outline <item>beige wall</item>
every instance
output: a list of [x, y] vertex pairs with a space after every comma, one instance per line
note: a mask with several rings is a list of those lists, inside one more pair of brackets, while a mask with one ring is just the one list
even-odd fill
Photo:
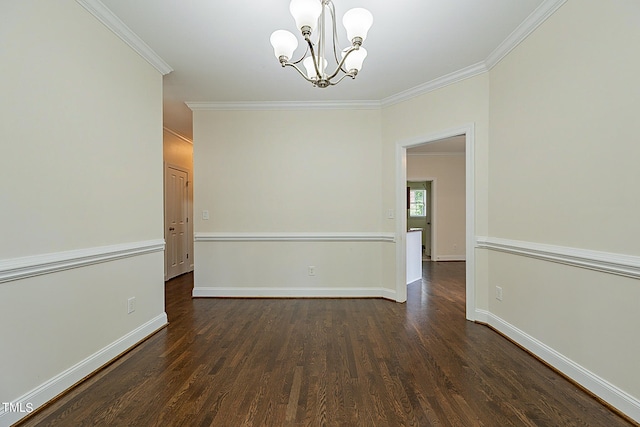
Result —
[[[585, 250], [606, 252], [619, 257], [640, 255], [638, 242], [640, 202], [638, 195], [640, 146], [637, 142], [637, 116], [640, 109], [640, 57], [637, 50], [640, 45], [640, 1], [613, 1], [569, 1], [490, 72], [490, 111], [489, 236], [529, 243], [542, 243], [559, 247], [555, 251]], [[640, 372], [638, 368], [640, 311], [640, 283], [636, 279], [492, 251], [489, 255], [489, 278], [491, 286], [503, 286], [503, 301], [490, 298], [490, 312], [632, 396], [640, 399]], [[636, 406], [636, 416], [640, 416], [640, 407]]]
[[[14, 40], [3, 48], [2, 119], [6, 141], [0, 161], [5, 175], [13, 181], [2, 183], [10, 188], [1, 193], [2, 205], [13, 207], [0, 212], [2, 223], [11, 225], [4, 230], [4, 238], [13, 244], [0, 246], [0, 257], [7, 258], [130, 241], [144, 240], [157, 236], [162, 217], [157, 214], [147, 215], [163, 197], [155, 191], [148, 191], [149, 187], [157, 189], [155, 179], [161, 171], [161, 107], [155, 104], [162, 99], [158, 73], [73, 1], [64, 0], [61, 5], [38, 1], [26, 1], [10, 7], [8, 13], [3, 13], [2, 35], [4, 40]], [[77, 229], [81, 223], [84, 232], [69, 232]], [[110, 230], [104, 224], [119, 224]], [[85, 33], [89, 36], [75, 39], [76, 35]]]
[[[148, 241], [162, 242], [162, 192], [161, 75], [73, 0], [45, 1], [26, 0], [4, 5], [0, 20], [2, 78], [0, 82], [0, 124], [4, 141], [0, 163], [4, 178], [0, 183], [0, 221], [3, 225], [0, 265], [1, 277], [19, 266], [44, 267], [39, 255], [80, 261], [81, 256], [106, 252], [105, 247], [148, 246]], [[67, 370], [97, 354], [115, 342], [164, 315], [161, 247], [152, 252], [32, 277], [0, 281], [0, 322], [3, 332], [0, 361], [3, 371], [0, 383], [0, 402], [10, 402], [36, 389], [34, 406], [53, 397], [59, 385], [75, 379]], [[127, 315], [127, 298], [136, 297], [136, 312]], [[11, 423], [15, 414], [0, 413], [0, 424]], [[51, 388], [38, 388], [45, 383]]]
[[380, 112], [367, 110], [357, 111], [194, 111], [194, 167], [196, 175], [196, 211], [209, 210], [213, 220], [203, 221], [201, 215], [196, 215], [196, 231], [375, 231], [379, 228], [380, 214], [380, 195], [376, 184], [380, 179], [380, 128], [371, 125], [380, 122]]
[[432, 185], [433, 196], [433, 206], [436, 210], [432, 223], [432, 227], [436, 241], [432, 253], [432, 260], [465, 260], [465, 234], [466, 229], [465, 220], [465, 155], [436, 156], [420, 155], [407, 155], [407, 179], [413, 181], [421, 181], [425, 178], [435, 178], [435, 185]]
[[[380, 288], [380, 247], [391, 243], [373, 242], [335, 241], [312, 245], [307, 242], [281, 242], [267, 243], [258, 241], [222, 242], [200, 241], [197, 235], [205, 233], [274, 233], [277, 237], [287, 233], [375, 233], [380, 231], [381, 206], [379, 186], [381, 173], [380, 156], [380, 110], [338, 110], [300, 111], [194, 111], [195, 226], [196, 242], [195, 287], [236, 287], [267, 288], [282, 287], [294, 290], [312, 286], [318, 288]], [[309, 277], [307, 267], [316, 266], [316, 276]], [[210, 220], [202, 220], [202, 210], [209, 210]]]
[[637, 83], [640, 60], [635, 53], [639, 37], [638, 22], [638, 2], [617, 0], [610, 3], [589, 0], [582, 2], [569, 2], [528, 39], [491, 71], [491, 213], [490, 229], [492, 235], [577, 247], [640, 255], [640, 247], [628, 235], [640, 229], [637, 224], [640, 200], [628, 186], [638, 178], [636, 174], [640, 145], [633, 143], [637, 132], [634, 123], [640, 103], [640, 87]]

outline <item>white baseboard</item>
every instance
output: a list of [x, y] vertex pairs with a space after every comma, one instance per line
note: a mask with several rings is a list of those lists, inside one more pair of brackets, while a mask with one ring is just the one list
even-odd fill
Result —
[[[166, 313], [162, 313], [134, 330], [90, 356], [55, 376], [39, 386], [11, 402], [16, 408], [31, 408], [35, 410], [45, 404], [109, 362], [158, 330], [168, 323]], [[9, 426], [30, 414], [26, 412], [9, 412], [5, 411], [4, 405], [0, 405], [0, 426]]]
[[362, 287], [340, 288], [328, 287], [307, 287], [303, 288], [297, 287], [204, 287], [194, 287], [192, 295], [194, 297], [267, 298], [381, 298], [390, 299], [395, 301], [396, 291], [377, 287]]
[[463, 254], [461, 255], [438, 255], [434, 258], [431, 259], [434, 261], [465, 261], [467, 257]]
[[422, 275], [418, 276], [410, 277], [407, 277], [407, 285], [411, 284], [419, 280], [422, 280]]
[[560, 353], [497, 316], [485, 310], [476, 310], [476, 320], [487, 324], [517, 343], [589, 391], [634, 420], [640, 423], [640, 401], [614, 385], [596, 375]]

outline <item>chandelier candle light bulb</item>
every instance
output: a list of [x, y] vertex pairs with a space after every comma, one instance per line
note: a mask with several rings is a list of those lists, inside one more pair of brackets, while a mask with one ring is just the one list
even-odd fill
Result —
[[285, 30], [278, 30], [271, 34], [270, 41], [274, 48], [274, 52], [277, 59], [281, 60], [280, 58], [290, 59], [293, 55], [293, 53], [298, 46], [298, 41], [296, 37], [290, 32]]
[[343, 58], [346, 56], [344, 63], [345, 68], [351, 72], [355, 74], [361, 70], [364, 60], [367, 56], [367, 52], [365, 48], [360, 47], [359, 49], [352, 51], [347, 57], [346, 53], [350, 48], [343, 50], [342, 53]]
[[[335, 10], [332, 0], [292, 0], [289, 9], [304, 40], [309, 47], [300, 59], [292, 61], [293, 54], [298, 46], [298, 40], [291, 32], [284, 30], [277, 30], [271, 36], [270, 41], [274, 49], [274, 54], [283, 67], [293, 67], [301, 76], [315, 87], [323, 88], [337, 84], [348, 76], [354, 79], [362, 67], [363, 62], [367, 55], [367, 51], [361, 47], [373, 22], [373, 16], [367, 9], [355, 8], [346, 12], [343, 18], [343, 24], [347, 32], [347, 36], [350, 42], [350, 47], [338, 49]], [[327, 32], [332, 33], [333, 51], [333, 57], [337, 65], [333, 73], [327, 74], [326, 44], [325, 40]], [[325, 16], [328, 12], [331, 22], [331, 27], [327, 29]], [[318, 26], [318, 36], [315, 42], [310, 39]], [[302, 61], [306, 74], [298, 65]], [[342, 73], [336, 82], [332, 80]], [[340, 49], [341, 59], [337, 56]]]
[[292, 0], [289, 9], [296, 23], [298, 29], [304, 32], [303, 28], [308, 27], [310, 32], [313, 32], [317, 26], [318, 20], [322, 12], [323, 4], [318, 0]]
[[343, 17], [343, 24], [347, 32], [347, 37], [352, 43], [361, 45], [366, 38], [369, 30], [373, 22], [373, 16], [368, 10], [361, 8], [354, 8], [347, 11]]
[[307, 76], [312, 80], [316, 75], [316, 65], [320, 73], [324, 74], [327, 66], [327, 60], [324, 58], [318, 58], [320, 62], [319, 64], [314, 64], [314, 58], [310, 56], [303, 59], [303, 64], [307, 72]]

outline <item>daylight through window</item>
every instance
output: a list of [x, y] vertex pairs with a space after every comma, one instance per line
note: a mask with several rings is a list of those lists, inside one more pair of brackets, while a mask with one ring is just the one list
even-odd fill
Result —
[[426, 217], [426, 190], [422, 189], [411, 189], [409, 195], [410, 198], [409, 203], [409, 217]]

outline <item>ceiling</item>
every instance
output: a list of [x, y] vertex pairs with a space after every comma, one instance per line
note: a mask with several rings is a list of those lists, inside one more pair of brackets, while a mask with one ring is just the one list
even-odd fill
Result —
[[[188, 138], [192, 139], [191, 112], [184, 102], [196, 102], [351, 101], [380, 101], [418, 86], [483, 62], [531, 15], [547, 0], [335, 0], [340, 48], [348, 46], [340, 18], [351, 7], [365, 7], [373, 13], [374, 23], [363, 46], [369, 51], [362, 70], [355, 80], [347, 79], [337, 86], [322, 89], [313, 87], [290, 68], [283, 69], [275, 57], [269, 41], [270, 34], [277, 29], [287, 29], [294, 32], [294, 22], [288, 10], [289, 0], [101, 0], [103, 4], [174, 70], [164, 76], [164, 123], [166, 127]], [[302, 38], [294, 56], [302, 55]]]

